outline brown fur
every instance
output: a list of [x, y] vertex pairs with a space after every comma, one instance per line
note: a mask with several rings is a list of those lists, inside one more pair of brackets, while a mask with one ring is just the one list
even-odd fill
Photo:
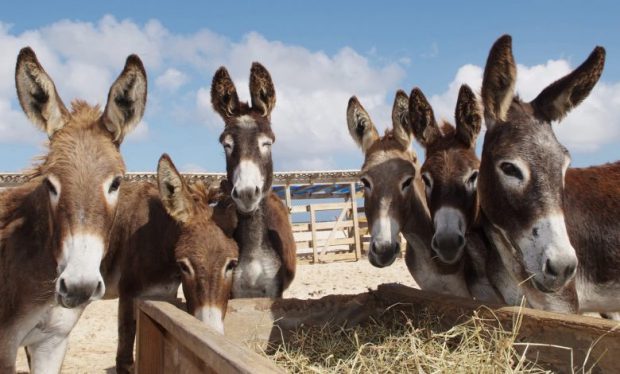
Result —
[[[371, 230], [379, 219], [381, 209], [387, 209], [387, 215], [398, 224], [400, 230], [407, 240], [407, 249], [405, 255], [405, 260], [410, 272], [421, 288], [438, 292], [466, 295], [462, 271], [462, 267], [443, 264], [435, 259], [430, 248], [430, 242], [432, 235], [432, 224], [424, 196], [424, 185], [421, 178], [420, 167], [415, 152], [409, 147], [412, 136], [409, 123], [408, 105], [402, 103], [411, 103], [404, 92], [400, 91], [395, 96], [392, 119], [394, 128], [401, 128], [407, 136], [397, 135], [396, 131], [386, 130], [384, 137], [378, 137], [376, 130], [369, 117], [355, 115], [359, 113], [367, 113], [354, 97], [349, 102], [347, 123], [353, 138], [362, 148], [365, 158], [360, 177], [365, 186], [364, 191], [364, 209]], [[376, 249], [372, 243], [369, 259], [373, 265], [380, 267], [390, 265], [392, 256], [396, 256], [399, 246], [396, 242], [391, 244], [393, 248]], [[390, 199], [389, 207], [382, 206], [384, 199]], [[375, 243], [373, 236], [370, 242]], [[410, 142], [403, 141], [405, 137]]]
[[[67, 337], [88, 301], [101, 297], [104, 291], [97, 258], [88, 258], [72, 263], [71, 258], [101, 251], [104, 256], [118, 208], [114, 198], [125, 168], [118, 148], [121, 141], [103, 125], [108, 122], [124, 132], [140, 119], [143, 109], [133, 104], [143, 105], [146, 99], [146, 91], [125, 92], [122, 88], [127, 74], [133, 74], [133, 83], [146, 82], [146, 77], [140, 60], [134, 56], [128, 58], [125, 69], [113, 86], [122, 92], [110, 95], [112, 102], [107, 105], [114, 112], [122, 102], [138, 114], [128, 122], [102, 114], [98, 106], [91, 106], [82, 101], [74, 101], [71, 112], [66, 109], [53, 83], [30, 48], [23, 48], [18, 57], [15, 76], [19, 101], [30, 120], [50, 137], [47, 154], [27, 173], [29, 180], [26, 185], [0, 192], [0, 300], [7, 301], [0, 304], [0, 372], [14, 372], [15, 356], [19, 345], [27, 346], [31, 359], [31, 371], [60, 370], [67, 342]], [[94, 269], [73, 275], [87, 265]], [[68, 267], [73, 274], [66, 275]]]
[[[292, 229], [284, 206], [271, 191], [273, 176], [273, 163], [271, 155], [271, 144], [275, 142], [275, 136], [271, 128], [270, 117], [276, 103], [275, 88], [270, 75], [266, 68], [256, 62], [252, 66], [250, 76], [250, 91], [252, 107], [245, 102], [240, 102], [232, 79], [224, 67], [219, 68], [213, 79], [211, 91], [211, 100], [214, 110], [220, 114], [226, 125], [219, 139], [225, 148], [229, 198], [225, 200], [221, 209], [230, 211], [232, 205], [236, 205], [239, 212], [235, 221], [229, 221], [226, 227], [234, 227], [234, 236], [239, 246], [240, 253], [239, 266], [235, 273], [233, 297], [262, 296], [270, 296], [281, 297], [282, 293], [290, 284], [294, 278], [296, 263], [296, 247], [292, 235]], [[254, 194], [256, 204], [253, 211], [246, 211], [247, 206], [239, 207], [239, 200], [248, 196], [247, 191], [237, 191], [234, 184], [236, 170], [242, 161], [252, 162], [259, 168], [262, 178], [262, 186], [255, 186], [259, 194]], [[268, 139], [269, 145], [258, 144], [260, 139]], [[261, 271], [260, 276], [252, 273], [258, 267]], [[233, 141], [232, 146], [224, 142]]]
[[[568, 169], [565, 179], [562, 170], [569, 153], [555, 138], [550, 122], [562, 118], [587, 96], [600, 77], [604, 65], [605, 51], [597, 46], [586, 61], [571, 73], [548, 86], [530, 103], [524, 102], [512, 93], [517, 73], [506, 68], [515, 65], [509, 36], [504, 36], [497, 41], [491, 50], [485, 71], [482, 89], [488, 128], [482, 154], [478, 192], [486, 223], [485, 230], [501, 248], [509, 248], [510, 254], [501, 249], [502, 261], [518, 283], [534, 274], [535, 280], [521, 283], [521, 289], [536, 307], [567, 311], [615, 311], [620, 309], [620, 303], [616, 302], [620, 293], [620, 279], [612, 274], [620, 261], [620, 236], [614, 235], [618, 230], [616, 219], [620, 214], [620, 207], [614, 203], [620, 200], [618, 163], [583, 169]], [[577, 276], [574, 281], [569, 274], [554, 283], [554, 289], [563, 281], [566, 285], [555, 292], [547, 293], [540, 291], [539, 274], [525, 268], [524, 257], [529, 254], [516, 247], [514, 236], [530, 235], [528, 230], [539, 218], [550, 214], [564, 214], [569, 239], [578, 260]], [[528, 166], [530, 175], [528, 184], [523, 186], [522, 191], [510, 193], [502, 189], [496, 165], [499, 160], [510, 160], [516, 157]], [[537, 228], [533, 227], [531, 237], [538, 238]]]
[[[108, 287], [107, 298], [119, 297], [119, 321], [118, 328], [119, 340], [116, 363], [117, 373], [130, 372], [133, 364], [133, 347], [136, 327], [135, 323], [134, 300], [140, 297], [152, 297], [175, 298], [179, 284], [182, 283], [189, 313], [194, 315], [202, 306], [214, 306], [223, 311], [224, 316], [232, 282], [232, 274], [226, 278], [223, 269], [232, 259], [234, 268], [238, 255], [238, 249], [235, 241], [226, 236], [213, 220], [213, 210], [210, 206], [213, 191], [199, 182], [189, 186], [178, 173], [168, 156], [163, 155], [158, 170], [159, 190], [157, 185], [147, 182], [126, 183], [121, 190], [118, 217], [112, 233], [112, 241], [109, 252], [101, 265]], [[175, 187], [172, 193], [167, 189], [171, 182]], [[177, 203], [181, 199], [185, 205], [181, 209]]]

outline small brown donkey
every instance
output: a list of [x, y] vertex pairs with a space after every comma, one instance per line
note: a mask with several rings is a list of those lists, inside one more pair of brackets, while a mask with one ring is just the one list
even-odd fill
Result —
[[499, 252], [505, 266], [533, 306], [546, 309], [576, 311], [574, 289], [576, 285], [579, 311], [606, 312], [620, 310], [620, 177], [620, 162], [587, 168], [569, 169], [570, 159], [568, 152], [556, 139], [551, 123], [560, 120], [573, 108], [586, 98], [600, 77], [604, 67], [605, 51], [602, 47], [596, 47], [585, 62], [569, 74], [548, 86], [532, 102], [525, 102], [515, 95], [516, 66], [512, 52], [511, 36], [505, 35], [498, 39], [491, 49], [485, 69], [482, 88], [482, 97], [487, 128], [481, 160], [478, 192], [481, 208], [485, 219], [484, 228]]
[[487, 277], [487, 266], [491, 267], [490, 271], [496, 270], [493, 261], [497, 261], [498, 257], [489, 252], [478, 224], [478, 214], [479, 208], [476, 187], [480, 163], [475, 153], [476, 140], [481, 128], [482, 110], [479, 106], [475, 95], [466, 84], [460, 87], [455, 113], [456, 127], [445, 122], [440, 127], [435, 119], [432, 107], [418, 87], [411, 91], [409, 108], [411, 127], [416, 139], [425, 149], [425, 159], [421, 170], [426, 192], [427, 201], [434, 226], [434, 232], [431, 244], [432, 249], [441, 261], [450, 264], [464, 263], [465, 280], [472, 297], [482, 301], [500, 303], [504, 301]]
[[81, 101], [73, 101], [71, 112], [63, 104], [52, 81], [39, 63], [31, 48], [23, 48], [18, 55], [15, 78], [19, 101], [29, 119], [49, 135], [49, 151], [35, 167], [24, 185], [0, 193], [0, 330], [0, 373], [14, 372], [18, 346], [26, 346], [30, 355], [31, 371], [36, 372], [59, 372], [67, 346], [67, 337], [88, 302], [102, 297], [106, 291], [99, 266], [108, 248], [110, 235], [117, 213], [119, 189], [125, 170], [119, 147], [124, 137], [140, 120], [144, 111], [146, 99], [146, 75], [141, 61], [134, 54], [128, 57], [124, 69], [109, 91], [107, 104], [103, 112]]
[[238, 213], [238, 223], [234, 233], [240, 252], [238, 265], [234, 273], [232, 296], [236, 298], [245, 297], [280, 297], [294, 278], [296, 262], [296, 248], [286, 207], [271, 190], [273, 175], [273, 165], [271, 149], [275, 136], [271, 128], [270, 115], [275, 106], [275, 89], [269, 73], [261, 64], [254, 62], [251, 69], [250, 82], [251, 106], [239, 100], [235, 86], [226, 69], [220, 66], [213, 78], [211, 90], [211, 99], [214, 110], [218, 112], [225, 122], [224, 130], [219, 138], [226, 155], [227, 176], [229, 183], [230, 195]]
[[[163, 154], [158, 163], [158, 184], [142, 181], [125, 183], [120, 191], [117, 217], [111, 237], [110, 249], [102, 264], [102, 272], [107, 288], [105, 298], [119, 297], [118, 329], [119, 339], [116, 362], [117, 373], [131, 372], [133, 364], [133, 350], [136, 328], [134, 304], [136, 298], [175, 298], [181, 283], [187, 300], [188, 312], [223, 334], [223, 320], [232, 285], [233, 271], [237, 263], [238, 251], [235, 241], [226, 235], [214, 221], [213, 209], [209, 204], [213, 194], [201, 183], [187, 184], [177, 170], [168, 156]], [[226, 219], [224, 214], [217, 218]]]
[[411, 147], [412, 137], [409, 121], [409, 99], [404, 91], [398, 91], [395, 97], [392, 114], [393, 127], [380, 137], [370, 117], [355, 96], [350, 98], [347, 110], [347, 125], [352, 138], [361, 148], [365, 158], [360, 174], [360, 178], [364, 186], [364, 207], [371, 234], [371, 239], [368, 257], [371, 264], [377, 267], [384, 267], [392, 264], [400, 252], [399, 235], [401, 231], [407, 242], [405, 258], [408, 269], [421, 289], [466, 297], [470, 296], [465, 283], [462, 264], [450, 265], [437, 260], [431, 248], [433, 228], [424, 193], [424, 184], [421, 178], [420, 167], [415, 152]]

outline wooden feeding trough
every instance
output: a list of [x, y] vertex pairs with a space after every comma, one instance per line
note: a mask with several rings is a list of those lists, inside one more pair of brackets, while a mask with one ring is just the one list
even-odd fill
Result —
[[284, 371], [267, 358], [255, 352], [251, 347], [266, 347], [268, 343], [281, 342], [294, 330], [323, 325], [327, 322], [352, 325], [363, 323], [370, 318], [379, 318], [386, 308], [404, 308], [409, 314], [418, 310], [438, 316], [441, 325], [452, 326], [475, 313], [492, 315], [508, 330], [516, 320], [521, 321], [516, 342], [536, 344], [527, 345], [527, 356], [546, 369], [564, 373], [589, 368], [596, 362], [593, 372], [620, 373], [620, 331], [617, 323], [608, 320], [578, 315], [567, 315], [522, 308], [499, 306], [483, 306], [475, 301], [426, 292], [399, 285], [381, 285], [377, 290], [357, 295], [332, 295], [316, 300], [283, 299], [279, 300], [259, 299], [239, 299], [230, 301], [225, 324], [226, 336], [218, 335], [176, 306], [165, 302], [141, 301], [138, 306], [137, 372], [150, 374], [178, 372], [187, 373], [219, 372], [226, 373], [276, 373]]

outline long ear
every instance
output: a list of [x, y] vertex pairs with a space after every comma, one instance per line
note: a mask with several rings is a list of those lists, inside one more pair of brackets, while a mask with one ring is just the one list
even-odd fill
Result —
[[169, 215], [178, 222], [188, 222], [194, 214], [194, 205], [187, 186], [182, 177], [167, 154], [163, 154], [159, 160], [157, 172], [159, 193], [162, 202]]
[[34, 51], [29, 47], [25, 47], [19, 53], [16, 65], [15, 80], [18, 98], [21, 106], [28, 118], [36, 125], [46, 132], [50, 138], [55, 132], [63, 127], [69, 121], [70, 115], [64, 104], [59, 97], [53, 82], [38, 61]]
[[549, 122], [562, 119], [569, 111], [581, 103], [589, 94], [594, 86], [598, 81], [603, 71], [606, 53], [603, 47], [597, 46], [586, 60], [579, 67], [569, 74], [546, 87], [531, 103], [536, 117], [544, 121]]
[[270, 75], [266, 68], [258, 62], [254, 62], [251, 67], [250, 82], [250, 90], [252, 107], [261, 110], [263, 117], [268, 117], [274, 108], [275, 107], [276, 99], [275, 88]]
[[133, 54], [127, 57], [124, 69], [111, 87], [108, 96], [108, 100], [102, 117], [106, 127], [113, 135], [114, 140], [118, 145], [122, 142], [126, 134], [130, 132], [139, 122], [142, 119], [145, 109], [147, 97], [147, 79], [145, 70], [142, 62], [137, 55]]
[[370, 117], [366, 111], [355, 96], [352, 96], [349, 101], [347, 109], [347, 123], [350, 134], [354, 141], [362, 148], [362, 152], [366, 153], [371, 146], [379, 137], [378, 133]]
[[475, 147], [476, 139], [481, 129], [482, 116], [481, 111], [474, 93], [468, 85], [464, 84], [460, 88], [455, 112], [456, 130], [456, 135], [458, 139], [470, 148]]
[[406, 93], [402, 90], [398, 90], [395, 96], [392, 113], [393, 134], [396, 140], [403, 145], [404, 148], [409, 148], [412, 140], [411, 127], [409, 123], [409, 99]]
[[484, 72], [481, 94], [484, 107], [484, 111], [485, 121], [487, 128], [491, 128], [495, 123], [505, 121], [509, 109], [513, 98], [516, 79], [516, 66], [512, 50], [512, 39], [510, 35], [502, 35], [493, 45], [489, 53]]
[[214, 109], [217, 112], [225, 119], [235, 116], [239, 112], [240, 104], [235, 86], [226, 68], [222, 66], [215, 73], [212, 81], [211, 92], [211, 102]]
[[422, 146], [427, 147], [429, 146], [442, 136], [436, 122], [432, 107], [420, 89], [416, 87], [411, 92], [409, 98], [409, 117], [411, 129], [416, 139]]

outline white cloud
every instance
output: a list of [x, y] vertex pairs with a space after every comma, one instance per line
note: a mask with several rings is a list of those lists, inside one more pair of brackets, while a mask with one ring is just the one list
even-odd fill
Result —
[[177, 90], [188, 81], [187, 75], [180, 71], [174, 68], [168, 68], [165, 72], [156, 78], [155, 83], [158, 87], [171, 92], [175, 92]]
[[[563, 121], [553, 125], [560, 142], [566, 146], [572, 153], [589, 152], [597, 151], [601, 146], [620, 141], [620, 83], [611, 84], [604, 82], [599, 82], [585, 101], [575, 109], [569, 113]], [[527, 101], [532, 100], [548, 85], [572, 71], [573, 67], [565, 60], [550, 60], [543, 64], [531, 66], [518, 65], [516, 91], [522, 99]], [[453, 123], [454, 110], [460, 86], [464, 83], [468, 84], [473, 90], [479, 91], [482, 81], [483, 68], [475, 65], [465, 65], [460, 68], [446, 91], [438, 95], [434, 95], [429, 98], [437, 117], [446, 119]]]

